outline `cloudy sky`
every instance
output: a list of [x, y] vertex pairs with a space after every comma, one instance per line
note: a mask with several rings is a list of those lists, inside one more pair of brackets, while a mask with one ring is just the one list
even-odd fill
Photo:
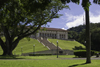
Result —
[[[70, 9], [64, 9], [60, 11], [59, 10], [59, 14], [63, 14], [64, 15], [59, 18], [55, 19], [53, 19], [51, 23], [48, 23], [49, 26], [55, 28], [61, 28], [66, 29], [80, 25], [83, 25], [85, 22], [85, 14], [84, 10], [81, 5], [81, 3], [78, 5], [73, 3], [69, 3], [71, 4], [67, 4], [69, 5]], [[100, 22], [100, 5], [99, 5], [92, 3], [92, 5], [90, 7], [90, 22], [92, 23], [96, 23]]]

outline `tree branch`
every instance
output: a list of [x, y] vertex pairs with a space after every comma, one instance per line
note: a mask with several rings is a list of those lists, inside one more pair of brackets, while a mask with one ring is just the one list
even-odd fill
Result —
[[7, 26], [3, 26], [3, 23], [1, 26], [2, 28], [6, 39], [10, 39], [10, 35], [7, 28], [5, 27]]
[[0, 36], [0, 44], [2, 49], [4, 50], [6, 46], [5, 45], [2, 39], [1, 38]]
[[12, 50], [14, 50], [18, 44], [21, 39], [22, 38], [18, 38], [12, 43], [13, 45], [12, 46]]

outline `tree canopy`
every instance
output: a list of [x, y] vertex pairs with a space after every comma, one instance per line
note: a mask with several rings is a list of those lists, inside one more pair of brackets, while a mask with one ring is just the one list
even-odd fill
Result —
[[22, 0], [16, 0], [10, 1], [10, 0], [6, 2], [3, 2], [5, 3], [1, 6], [0, 11], [0, 34], [1, 32], [4, 38], [5, 36], [5, 41], [3, 41], [1, 35], [0, 38], [0, 44], [2, 48], [4, 53], [2, 54], [5, 55], [12, 55], [12, 51], [15, 49], [18, 44], [18, 43], [22, 38], [27, 37], [32, 34], [36, 33], [37, 31], [38, 30], [39, 30], [42, 25], [47, 24], [47, 22], [51, 22], [53, 18], [58, 18], [62, 15], [58, 14], [58, 11], [63, 9], [64, 8], [68, 8], [68, 6], [64, 4], [60, 3], [62, 2], [57, 0], [51, 0], [53, 1], [49, 0], [48, 1], [46, 0], [24, 0], [26, 1]]

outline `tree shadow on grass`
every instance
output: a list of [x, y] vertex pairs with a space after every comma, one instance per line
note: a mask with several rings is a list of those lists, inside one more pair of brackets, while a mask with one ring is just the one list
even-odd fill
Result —
[[75, 67], [80, 65], [84, 65], [88, 63], [83, 63], [81, 64], [75, 64], [67, 67]]
[[25, 59], [14, 55], [12, 56], [2, 56], [1, 54], [0, 59]]

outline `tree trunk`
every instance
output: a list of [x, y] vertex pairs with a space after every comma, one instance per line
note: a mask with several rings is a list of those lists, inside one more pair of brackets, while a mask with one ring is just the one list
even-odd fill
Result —
[[8, 49], [4, 50], [3, 49], [3, 54], [1, 55], [5, 56], [9, 56], [7, 55], [12, 56], [13, 55], [12, 50], [6, 50]]
[[[90, 33], [90, 28], [89, 15], [89, 10], [85, 9], [87, 10], [85, 10], [86, 22], [86, 52], [87, 58], [86, 59], [86, 63], [91, 63], [91, 43], [90, 40], [91, 42]], [[89, 9], [89, 7], [87, 8]]]
[[13, 42], [10, 41], [10, 40], [4, 44], [3, 42], [1, 45], [3, 51], [3, 55], [2, 53], [3, 56], [9, 55], [9, 56], [13, 55], [12, 51], [16, 48], [18, 44], [20, 39], [18, 39]]

